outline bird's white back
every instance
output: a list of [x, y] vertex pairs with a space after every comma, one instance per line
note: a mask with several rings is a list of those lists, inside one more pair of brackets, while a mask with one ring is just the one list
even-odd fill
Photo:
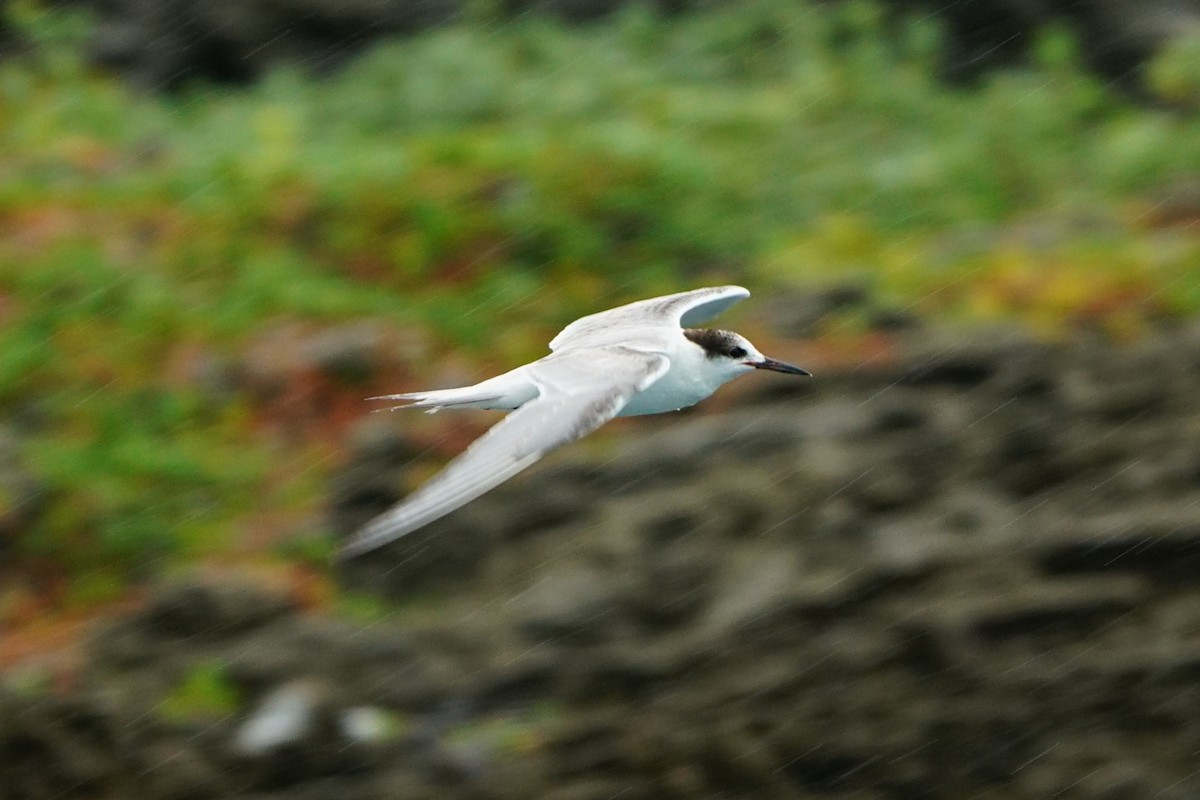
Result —
[[678, 331], [682, 326], [687, 327], [698, 325], [718, 315], [731, 306], [749, 296], [749, 291], [742, 287], [730, 285], [695, 290], [638, 301], [583, 317], [569, 324], [549, 342], [549, 348], [556, 352], [567, 349], [613, 345], [634, 346], [641, 340], [651, 349], [660, 350], [667, 336], [672, 341], [679, 336]]

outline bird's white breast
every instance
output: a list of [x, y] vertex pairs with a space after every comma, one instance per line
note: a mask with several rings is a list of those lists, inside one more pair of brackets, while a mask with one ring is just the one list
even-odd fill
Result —
[[669, 356], [671, 365], [667, 373], [631, 399], [617, 416], [629, 416], [655, 414], [674, 411], [691, 406], [708, 397], [733, 376], [722, 374], [701, 348], [686, 339], [681, 332], [678, 344], [673, 343]]

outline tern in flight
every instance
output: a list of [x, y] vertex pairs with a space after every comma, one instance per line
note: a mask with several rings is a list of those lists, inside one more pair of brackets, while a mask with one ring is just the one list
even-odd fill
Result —
[[384, 545], [446, 515], [531, 466], [554, 448], [585, 436], [614, 417], [666, 413], [694, 405], [737, 376], [759, 368], [807, 377], [808, 371], [764, 356], [744, 336], [724, 330], [695, 328], [750, 295], [739, 285], [700, 289], [643, 300], [584, 317], [569, 324], [549, 343], [550, 355], [469, 387], [382, 396], [371, 400], [405, 401], [399, 408], [422, 408], [432, 412], [445, 408], [474, 408], [512, 411], [425, 484], [360, 530], [342, 549], [342, 557], [356, 556]]

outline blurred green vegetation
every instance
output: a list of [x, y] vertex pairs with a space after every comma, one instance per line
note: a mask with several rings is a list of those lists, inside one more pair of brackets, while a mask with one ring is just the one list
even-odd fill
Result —
[[[1029, 67], [998, 73], [971, 89], [947, 87], [935, 79], [940, 34], [932, 19], [892, 27], [873, 4], [753, 1], [666, 21], [641, 8], [577, 30], [536, 18], [494, 26], [483, 19], [373, 48], [336, 76], [313, 81], [299, 68], [281, 68], [250, 89], [198, 86], [172, 97], [142, 95], [84, 66], [88, 17], [16, 3], [9, 12], [33, 48], [0, 64], [0, 410], [22, 434], [22, 463], [50, 491], [50, 503], [13, 544], [20, 555], [60, 564], [72, 573], [135, 577], [242, 539], [248, 518], [271, 510], [318, 508], [321, 471], [301, 468], [328, 461], [329, 442], [281, 437], [262, 400], [243, 390], [216, 391], [184, 366], [202, 357], [234, 364], [266, 332], [289, 320], [317, 329], [359, 319], [429, 334], [434, 354], [461, 353], [496, 363], [536, 356], [561, 324], [611, 303], [716, 282], [744, 282], [759, 292], [858, 280], [888, 304], [961, 320], [1012, 317], [1045, 327], [1093, 324], [1128, 333], [1153, 320], [1200, 310], [1200, 238], [1190, 212], [1163, 211], [1180, 181], [1200, 181], [1200, 117], [1185, 110], [1136, 106], [1084, 72], [1068, 34], [1046, 31]], [[1167, 94], [1193, 93], [1195, 46], [1178, 46], [1150, 71]]]
[[184, 674], [171, 692], [160, 701], [156, 708], [157, 713], [165, 720], [175, 722], [209, 718], [224, 718], [236, 713], [239, 703], [239, 692], [230, 680], [225, 665], [214, 660], [194, 665]]

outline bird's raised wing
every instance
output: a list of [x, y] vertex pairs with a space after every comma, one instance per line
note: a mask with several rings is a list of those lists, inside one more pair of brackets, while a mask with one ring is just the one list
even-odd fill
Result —
[[358, 532], [341, 552], [342, 558], [358, 555], [395, 540], [455, 510], [534, 464], [552, 449], [590, 433], [619, 412], [632, 396], [650, 386], [670, 368], [668, 357], [614, 346], [553, 355], [527, 366], [530, 378], [539, 387], [540, 395], [506, 416], [431, 480]]
[[750, 295], [749, 291], [742, 287], [733, 285], [699, 289], [635, 302], [583, 317], [568, 325], [548, 344], [552, 351], [586, 347], [595, 347], [634, 341], [639, 332], [651, 333], [655, 328], [669, 328], [688, 327], [704, 323]]

